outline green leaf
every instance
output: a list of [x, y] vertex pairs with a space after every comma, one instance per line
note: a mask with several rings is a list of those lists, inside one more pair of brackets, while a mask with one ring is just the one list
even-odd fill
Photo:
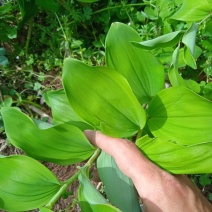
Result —
[[185, 85], [183, 78], [181, 76], [178, 71], [179, 56], [180, 52], [180, 46], [178, 45], [176, 49], [174, 51], [172, 57], [172, 63], [170, 68], [168, 72], [169, 79], [171, 83], [172, 86], [176, 86]]
[[2, 18], [4, 14], [5, 16], [7, 12], [8, 14], [13, 8], [12, 4], [13, 3], [9, 2], [3, 5], [1, 5], [0, 10], [0, 15]]
[[187, 65], [194, 69], [198, 69], [197, 68], [196, 62], [192, 54], [190, 49], [189, 48], [185, 46], [184, 49], [184, 60]]
[[199, 25], [200, 24], [192, 23], [191, 27], [187, 30], [182, 39], [182, 41], [185, 45], [184, 50], [184, 59], [185, 63], [194, 69], [196, 69], [197, 68], [196, 63], [194, 57], [195, 43], [196, 39], [196, 35]]
[[0, 66], [4, 66], [8, 64], [9, 62], [7, 58], [8, 57], [2, 56], [0, 56]]
[[7, 97], [9, 98], [5, 98], [3, 102], [0, 102], [0, 107], [10, 107], [11, 106], [13, 101], [11, 97]]
[[139, 148], [149, 159], [162, 168], [174, 174], [193, 174], [208, 173], [212, 173], [212, 167], [211, 169], [212, 159], [212, 154], [211, 150], [212, 146], [212, 142], [208, 142], [194, 145], [185, 146], [168, 141], [164, 141], [158, 138], [150, 138], [147, 136], [137, 139], [136, 144]]
[[185, 87], [181, 86], [177, 86], [175, 87], [169, 88], [162, 91], [153, 99], [149, 105], [148, 111], [149, 117], [148, 126], [153, 135], [164, 141], [173, 141], [183, 145], [189, 145], [212, 141], [212, 102], [205, 99]]
[[153, 39], [141, 42], [132, 42], [132, 44], [138, 47], [140, 47], [148, 50], [157, 49], [155, 48], [172, 47], [174, 46], [180, 41], [183, 31], [179, 30], [181, 31], [177, 31], [166, 34]]
[[46, 92], [44, 96], [46, 102], [51, 108], [53, 119], [53, 123], [58, 124], [71, 121], [82, 121], [82, 120], [74, 111], [71, 107], [65, 94], [64, 88], [60, 90]]
[[38, 8], [35, 0], [17, 0], [20, 8], [22, 19], [19, 23], [19, 27], [21, 27], [28, 21], [38, 13]]
[[15, 211], [22, 211], [34, 209], [42, 206], [48, 203], [52, 198], [56, 194], [60, 188], [60, 184], [56, 177], [44, 166], [35, 160], [26, 156], [16, 155], [7, 157], [0, 158], [0, 194], [0, 208], [4, 210]]
[[196, 23], [192, 23], [191, 27], [186, 31], [182, 38], [182, 43], [184, 43], [187, 47], [188, 48], [190, 49], [192, 55], [194, 55], [195, 46], [196, 36], [197, 31], [199, 26], [200, 25]]
[[100, 0], [76, 0], [83, 3], [89, 3], [98, 2]]
[[201, 91], [200, 85], [195, 81], [190, 79], [186, 80], [184, 80], [185, 83], [187, 88], [191, 89], [192, 90], [197, 93], [200, 93]]
[[92, 67], [86, 65], [80, 61], [73, 59], [65, 59], [63, 70], [63, 76], [62, 76], [64, 88], [68, 99], [72, 107], [78, 115], [95, 128], [100, 130], [107, 135], [118, 137], [126, 137], [134, 135], [140, 129], [144, 127], [146, 120], [146, 115], [144, 110], [140, 105], [133, 93], [125, 78], [124, 78], [117, 72], [107, 67]]
[[26, 154], [34, 158], [59, 164], [64, 165], [74, 164], [84, 160], [90, 157], [93, 153], [95, 149], [89, 142], [82, 131], [78, 128], [74, 126], [67, 123], [55, 126], [45, 129], [39, 129], [29, 117], [14, 108], [1, 108], [1, 112], [2, 116], [5, 126], [5, 130], [8, 138], [10, 142], [15, 146], [22, 149]]
[[40, 209], [39, 207], [39, 212], [53, 212], [53, 211], [47, 208], [41, 207]]
[[140, 103], [145, 103], [150, 101], [152, 97], [156, 95], [159, 91], [163, 89], [164, 85], [164, 69], [162, 65], [151, 52], [135, 46], [130, 43], [133, 42], [141, 42], [140, 36], [134, 29], [127, 25], [120, 23], [113, 23], [111, 26], [106, 38], [106, 62], [108, 66], [114, 68], [126, 78]]
[[7, 52], [5, 48], [0, 48], [0, 56], [4, 56]]
[[122, 173], [111, 156], [102, 151], [101, 155], [98, 157], [97, 164], [98, 172], [101, 179], [105, 187], [105, 190], [107, 197], [111, 203], [122, 211], [125, 212], [140, 212], [141, 210], [139, 203], [138, 196], [138, 195], [132, 182], [129, 178]]
[[80, 206], [83, 205], [86, 212], [98, 212], [102, 211], [107, 212], [121, 212], [120, 210], [114, 207], [98, 192], [94, 186], [90, 181], [88, 177], [85, 172], [85, 170], [81, 169], [81, 172], [79, 176], [80, 186], [78, 196], [80, 204]]
[[59, 8], [59, 7], [58, 3], [54, 0], [42, 1], [44, 0], [36, 0], [37, 6], [40, 6], [41, 8], [42, 9], [53, 12], [56, 12]]
[[206, 17], [211, 13], [212, 5], [208, 0], [184, 0], [182, 5], [180, 9], [170, 18], [183, 21], [192, 21], [194, 22], [202, 20]]

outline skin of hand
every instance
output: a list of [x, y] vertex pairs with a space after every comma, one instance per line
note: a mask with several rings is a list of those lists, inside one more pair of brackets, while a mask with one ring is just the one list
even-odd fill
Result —
[[119, 138], [115, 138], [109, 137], [105, 135], [98, 131], [88, 130], [84, 132], [89, 141], [95, 146], [101, 149], [105, 152], [113, 157], [121, 171], [127, 176], [131, 178], [143, 202], [144, 208], [144, 212], [212, 212], [212, 206], [205, 198], [201, 193], [186, 176], [182, 175], [172, 175], [165, 171], [161, 169], [146, 158], [137, 147], [134, 143], [124, 139]]

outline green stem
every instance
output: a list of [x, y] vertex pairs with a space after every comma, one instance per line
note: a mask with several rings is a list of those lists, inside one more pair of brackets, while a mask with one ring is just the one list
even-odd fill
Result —
[[121, 5], [109, 7], [98, 10], [92, 13], [93, 14], [101, 13], [102, 12], [108, 10], [120, 8], [127, 7], [132, 7], [141, 6], [150, 5], [150, 3], [139, 3], [135, 4], [131, 4]]
[[[49, 204], [46, 204], [45, 208], [52, 209], [52, 208], [54, 205], [62, 195], [73, 182], [77, 179], [79, 174], [80, 174], [80, 170], [78, 171], [70, 178], [66, 181], [64, 183], [61, 187], [59, 191], [57, 193], [48, 203]], [[97, 158], [99, 155], [101, 151], [100, 149], [97, 149], [94, 153], [90, 158], [86, 164], [81, 168], [83, 168], [87, 167], [90, 168], [92, 164]]]
[[140, 138], [142, 134], [142, 130], [140, 129], [137, 134], [136, 136], [136, 140]]
[[28, 31], [27, 38], [26, 42], [25, 51], [26, 58], [28, 58], [29, 46], [30, 41], [32, 33], [33, 19], [32, 17], [29, 22], [29, 26]]
[[40, 109], [43, 107], [38, 104], [28, 100], [22, 100], [20, 101], [13, 101], [13, 103], [25, 104], [29, 104], [35, 106], [35, 107]]
[[206, 16], [203, 20], [198, 23], [200, 25], [201, 24], [209, 18], [212, 17], [212, 13], [210, 13], [210, 14]]

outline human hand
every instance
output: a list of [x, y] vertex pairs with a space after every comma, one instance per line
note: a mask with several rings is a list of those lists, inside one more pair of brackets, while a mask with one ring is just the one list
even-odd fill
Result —
[[123, 173], [127, 176], [131, 178], [143, 202], [145, 212], [191, 212], [212, 212], [212, 206], [186, 176], [182, 175], [178, 175], [174, 176], [161, 169], [157, 166], [148, 160], [141, 152], [134, 143], [124, 139], [116, 138], [112, 138], [105, 135], [98, 131], [97, 132], [88, 130], [84, 132], [89, 141], [94, 145], [101, 149], [114, 158], [118, 166]]

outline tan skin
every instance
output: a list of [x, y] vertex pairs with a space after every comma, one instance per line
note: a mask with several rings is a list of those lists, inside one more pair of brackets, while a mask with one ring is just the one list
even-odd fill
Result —
[[186, 176], [182, 175], [172, 175], [161, 169], [146, 158], [136, 146], [135, 144], [124, 139], [116, 138], [112, 138], [107, 136], [103, 134], [98, 131], [97, 132], [88, 130], [84, 132], [89, 141], [95, 146], [101, 149], [114, 158], [118, 166], [122, 172], [126, 175], [131, 178], [143, 202], [145, 212], [212, 212], [212, 206]]

